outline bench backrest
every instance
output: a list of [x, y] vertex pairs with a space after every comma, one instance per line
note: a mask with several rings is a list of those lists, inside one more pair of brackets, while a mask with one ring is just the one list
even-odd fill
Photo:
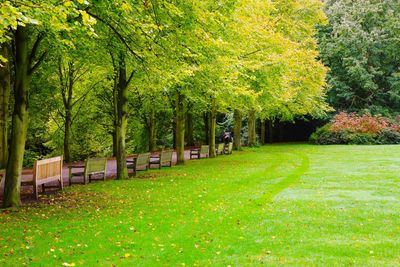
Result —
[[57, 180], [62, 182], [62, 174], [63, 158], [62, 156], [58, 156], [53, 158], [35, 161], [34, 166], [33, 173], [33, 177], [34, 183], [39, 184], [40, 184], [52, 181], [57, 181]]
[[209, 152], [209, 146], [207, 145], [202, 145], [200, 149], [200, 154], [207, 154], [208, 156]]
[[85, 171], [87, 175], [88, 174], [98, 172], [106, 172], [107, 160], [106, 158], [88, 158], [86, 161]]
[[174, 150], [164, 150], [161, 152], [160, 161], [162, 163], [170, 162], [172, 161], [173, 151]]
[[147, 166], [149, 165], [150, 155], [150, 153], [142, 153], [138, 155], [136, 162], [136, 167]]

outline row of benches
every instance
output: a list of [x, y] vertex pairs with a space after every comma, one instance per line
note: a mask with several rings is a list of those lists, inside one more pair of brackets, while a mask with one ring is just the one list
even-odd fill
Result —
[[[57, 187], [63, 190], [63, 180], [62, 176], [63, 168], [63, 156], [53, 158], [35, 161], [33, 168], [33, 181], [23, 182], [20, 184], [26, 186], [33, 186], [33, 192], [36, 199], [38, 198], [38, 187], [41, 186], [43, 192], [50, 187], [45, 185], [52, 182], [57, 182]], [[107, 171], [107, 158], [88, 158], [85, 162], [85, 164], [68, 166], [69, 170], [69, 185], [76, 181], [77, 177], [82, 178], [83, 185], [95, 179], [100, 179], [105, 180]], [[135, 175], [138, 170], [148, 170], [154, 165], [161, 169], [161, 167], [166, 166], [171, 167], [172, 163], [173, 149], [160, 151], [160, 154], [152, 155], [149, 153], [143, 153], [133, 156], [127, 157], [127, 166], [129, 171]], [[204, 145], [199, 148], [191, 149], [190, 152], [190, 159], [196, 158], [199, 159], [203, 156], [205, 157], [209, 157], [209, 145]], [[232, 142], [226, 145], [222, 143], [216, 147], [216, 155], [231, 154], [232, 152]], [[5, 170], [0, 170], [0, 187], [4, 182]]]

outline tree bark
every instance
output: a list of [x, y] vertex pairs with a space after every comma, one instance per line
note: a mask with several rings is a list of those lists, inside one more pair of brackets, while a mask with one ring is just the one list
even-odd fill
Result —
[[194, 146], [193, 126], [193, 115], [191, 112], [187, 112], [186, 119], [186, 126], [185, 135], [186, 145], [189, 146]]
[[[3, 67], [0, 67], [0, 169], [6, 168], [7, 161], [8, 157], [8, 130], [9, 108], [9, 101], [11, 89], [11, 78], [10, 61], [3, 63]], [[8, 44], [3, 44], [3, 48], [0, 48], [0, 55], [9, 60], [10, 60], [10, 53]]]
[[209, 112], [204, 112], [203, 115], [204, 129], [205, 137], [205, 141], [204, 139], [205, 144], [209, 144]]
[[28, 47], [29, 41], [29, 26], [23, 27], [18, 25], [15, 35], [15, 78], [14, 109], [12, 118], [11, 141], [9, 158], [6, 173], [4, 197], [4, 207], [14, 207], [20, 205], [20, 188], [22, 171], [25, 145], [29, 118], [28, 115], [28, 96], [31, 79], [31, 70], [30, 68]]
[[177, 164], [182, 166], [185, 162], [184, 154], [185, 130], [185, 119], [186, 115], [185, 115], [184, 94], [183, 96], [180, 92], [176, 93], [176, 102], [175, 106], [176, 112], [176, 142], [177, 160]]
[[116, 112], [115, 116], [116, 120], [115, 125], [116, 153], [117, 169], [117, 179], [128, 179], [128, 173], [126, 161], [126, 136], [128, 121], [128, 84], [126, 67], [125, 58], [125, 54], [121, 52], [119, 55], [118, 66], [116, 71], [117, 75], [116, 79], [117, 79], [114, 95], [116, 97], [115, 102], [116, 106], [115, 111]]
[[241, 138], [242, 120], [242, 114], [240, 110], [235, 109], [234, 112], [234, 129], [233, 144], [234, 150], [240, 150], [242, 149], [241, 144]]
[[208, 116], [209, 118], [209, 138], [208, 136], [209, 142], [209, 154], [210, 158], [212, 158], [216, 157], [216, 144], [215, 140], [216, 134], [216, 111], [213, 102], [213, 106]]
[[148, 139], [148, 143], [149, 151], [153, 152], [154, 151], [157, 149], [157, 132], [155, 111], [156, 110], [152, 109], [148, 118], [147, 125]]
[[253, 147], [251, 146], [255, 146], [257, 141], [256, 138], [256, 119], [255, 112], [254, 110], [250, 110], [248, 114], [248, 146]]
[[64, 109], [64, 140], [63, 144], [64, 154], [64, 162], [71, 162], [70, 144], [72, 125], [72, 107], [73, 94], [75, 79], [75, 71], [73, 62], [68, 62], [68, 68], [65, 72], [63, 66], [62, 58], [60, 56], [59, 61], [59, 67], [58, 65], [60, 83]]
[[263, 119], [260, 120], [261, 124], [261, 136], [260, 141], [262, 145], [265, 145], [266, 143], [266, 121]]

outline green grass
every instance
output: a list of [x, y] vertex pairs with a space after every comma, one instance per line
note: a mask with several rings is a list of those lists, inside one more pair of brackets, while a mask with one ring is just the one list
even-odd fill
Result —
[[0, 212], [0, 266], [61, 266], [65, 263], [86, 266], [253, 266], [261, 265], [276, 266], [400, 266], [400, 146], [323, 146], [301, 145], [274, 145], [245, 151], [217, 158], [191, 161], [185, 166], [142, 173], [143, 179], [101, 182], [68, 188], [58, 197], [44, 198], [41, 204], [25, 207], [17, 212]]

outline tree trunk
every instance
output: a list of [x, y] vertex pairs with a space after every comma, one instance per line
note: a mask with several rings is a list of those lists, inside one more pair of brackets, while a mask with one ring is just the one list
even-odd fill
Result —
[[153, 152], [154, 151], [157, 149], [157, 131], [155, 114], [155, 110], [153, 109], [152, 109], [149, 116], [147, 124], [148, 138], [148, 143], [149, 151]]
[[172, 122], [172, 132], [173, 138], [172, 142], [173, 144], [173, 148], [176, 149], [177, 138], [176, 134], [177, 130], [177, 124], [176, 120], [177, 116], [176, 113], [176, 109], [175, 104], [176, 100], [172, 101], [174, 102], [172, 106], [173, 110], [173, 118], [174, 118]]
[[212, 109], [209, 113], [209, 138], [208, 136], [209, 142], [209, 153], [210, 158], [212, 158], [216, 157], [216, 144], [215, 140], [216, 134], [216, 111], [214, 107], [212, 107]]
[[65, 162], [71, 162], [70, 147], [71, 130], [72, 124], [72, 118], [71, 111], [68, 109], [66, 109], [65, 112], [65, 116], [64, 135], [64, 158]]
[[128, 120], [128, 83], [127, 79], [125, 59], [125, 55], [121, 52], [119, 55], [118, 69], [117, 71], [118, 75], [118, 79], [117, 86], [113, 89], [117, 91], [113, 94], [116, 96], [116, 109], [117, 114], [115, 114], [116, 121], [115, 125], [116, 127], [115, 131], [116, 145], [117, 177], [117, 179], [128, 179], [128, 173], [126, 161], [126, 136]]
[[266, 143], [266, 121], [263, 119], [260, 120], [261, 124], [261, 136], [260, 140], [262, 145], [265, 145]]
[[242, 120], [242, 114], [240, 110], [235, 109], [234, 112], [234, 127], [233, 140], [233, 144], [234, 150], [241, 150], [241, 138]]
[[[10, 61], [3, 63], [3, 67], [0, 67], [0, 169], [6, 168], [7, 161], [8, 155], [8, 130], [9, 108], [9, 101], [11, 89], [11, 78]], [[0, 55], [9, 60], [10, 60], [9, 49], [8, 44], [3, 44], [3, 46], [0, 50]]]
[[116, 127], [114, 124], [114, 129], [112, 133], [113, 149], [113, 156], [116, 157], [117, 153], [117, 144], [116, 135], [115, 131]]
[[28, 115], [28, 95], [31, 79], [31, 73], [28, 55], [29, 31], [28, 26], [24, 27], [18, 26], [15, 35], [15, 88], [14, 99], [15, 97], [14, 110], [12, 120], [11, 141], [9, 158], [6, 173], [4, 197], [4, 207], [14, 207], [20, 205], [20, 188], [22, 171], [25, 145], [29, 118]]
[[248, 114], [248, 146], [253, 147], [251, 146], [255, 146], [257, 141], [256, 138], [256, 119], [255, 112], [254, 110], [250, 110]]
[[185, 139], [184, 141], [185, 133], [185, 110], [184, 99], [184, 95], [178, 92], [176, 95], [176, 102], [175, 106], [176, 112], [176, 142], [177, 160], [177, 164], [182, 166], [185, 162], [184, 151], [184, 145]]
[[191, 112], [187, 112], [186, 119], [186, 126], [185, 135], [186, 145], [189, 146], [194, 146], [193, 126], [193, 115]]
[[273, 142], [273, 123], [272, 121], [268, 121], [268, 125], [269, 139], [269, 143], [272, 144]]
[[205, 143], [205, 144], [209, 144], [209, 112], [204, 112], [203, 115], [204, 126], [205, 140], [204, 139]]
[[75, 80], [75, 71], [73, 62], [68, 62], [68, 71], [63, 71], [63, 62], [61, 56], [59, 59], [59, 76], [64, 108], [64, 121], [65, 119], [64, 128], [64, 141], [63, 145], [64, 151], [64, 162], [71, 162], [70, 146], [70, 142], [72, 125], [72, 106], [73, 92]]

